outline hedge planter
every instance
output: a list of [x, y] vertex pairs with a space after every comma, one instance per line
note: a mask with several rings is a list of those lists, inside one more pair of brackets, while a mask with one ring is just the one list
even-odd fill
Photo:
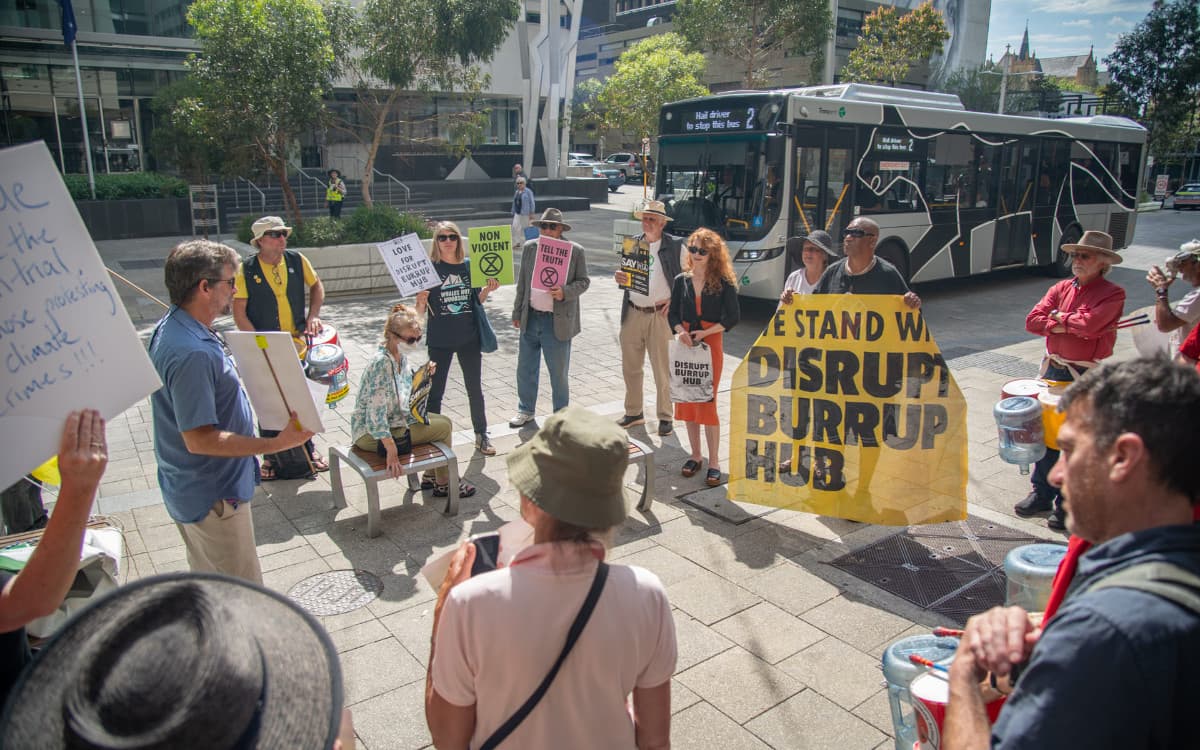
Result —
[[164, 198], [160, 199], [92, 200], [76, 201], [77, 208], [93, 240], [97, 241], [149, 237], [190, 235], [192, 231], [190, 217], [190, 204], [188, 198]]
[[[291, 248], [303, 254], [310, 262], [317, 275], [321, 280], [327, 297], [359, 296], [389, 293], [398, 297], [399, 293], [375, 243], [363, 243], [311, 248]], [[428, 252], [432, 239], [426, 239], [421, 241]]]

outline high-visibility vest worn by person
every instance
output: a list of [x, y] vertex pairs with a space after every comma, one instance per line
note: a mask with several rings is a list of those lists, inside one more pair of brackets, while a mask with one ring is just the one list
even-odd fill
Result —
[[335, 180], [331, 180], [327, 187], [326, 198], [327, 202], [340, 202], [344, 199], [344, 195], [346, 191], [344, 182], [340, 179]]

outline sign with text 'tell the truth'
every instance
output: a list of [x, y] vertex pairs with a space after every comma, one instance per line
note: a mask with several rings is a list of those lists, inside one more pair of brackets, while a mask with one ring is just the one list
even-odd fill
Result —
[[919, 311], [906, 308], [900, 296], [882, 295], [797, 295], [792, 305], [782, 305], [735, 372], [731, 394], [730, 464], [730, 499], [883, 525], [927, 524], [966, 519], [967, 439], [965, 401]]

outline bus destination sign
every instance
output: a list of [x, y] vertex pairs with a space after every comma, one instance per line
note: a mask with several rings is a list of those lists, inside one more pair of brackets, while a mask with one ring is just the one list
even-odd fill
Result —
[[715, 108], [682, 113], [683, 132], [719, 132], [740, 131], [756, 129], [756, 116], [759, 110], [755, 107], [743, 107], [739, 108]]

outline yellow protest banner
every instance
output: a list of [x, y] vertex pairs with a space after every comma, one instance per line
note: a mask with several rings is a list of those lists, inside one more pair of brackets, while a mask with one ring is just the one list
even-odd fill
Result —
[[897, 295], [803, 295], [778, 310], [734, 374], [731, 403], [729, 495], [731, 499], [884, 525], [924, 524], [966, 519], [967, 439], [965, 401], [919, 311], [908, 309]]

